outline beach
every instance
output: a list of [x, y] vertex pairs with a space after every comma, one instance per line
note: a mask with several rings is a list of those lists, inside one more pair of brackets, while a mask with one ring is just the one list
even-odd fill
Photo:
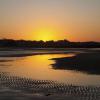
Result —
[[100, 87], [88, 86], [76, 86], [68, 84], [59, 83], [55, 81], [45, 80], [33, 80], [31, 79], [12, 76], [10, 76], [5, 73], [0, 73], [0, 100], [10, 100], [8, 99], [13, 100], [60, 100], [58, 99], [63, 100], [89, 100], [87, 99], [92, 100], [99, 100], [100, 98]]
[[[61, 50], [45, 49], [41, 50], [41, 49], [36, 50], [30, 49], [32, 50], [26, 50], [14, 49], [16, 50], [11, 49], [7, 50], [1, 49], [0, 52], [0, 79], [0, 100], [50, 100], [100, 100], [100, 81], [97, 79], [100, 79], [99, 75], [100, 75], [99, 69], [100, 63], [99, 65], [100, 53], [99, 49], [59, 49]], [[68, 79], [68, 77], [70, 78], [70, 74], [74, 74], [75, 78], [75, 80], [73, 77], [73, 80]], [[61, 77], [61, 79], [58, 75], [62, 73], [65, 73], [64, 77], [66, 77], [66, 78]], [[40, 64], [37, 64], [37, 62], [39, 58], [41, 59]], [[52, 68], [53, 69], [49, 69], [47, 65], [50, 64], [51, 62], [50, 68]], [[53, 72], [56, 77], [54, 78], [52, 74], [49, 73]], [[79, 76], [77, 77], [80, 81], [76, 81], [76, 76]], [[46, 67], [42, 68], [39, 65], [45, 66]], [[34, 66], [39, 69], [33, 69]], [[84, 80], [88, 80], [85, 84]], [[24, 72], [21, 72], [21, 70], [25, 70]], [[77, 72], [83, 72], [81, 74]], [[82, 82], [81, 80], [82, 76], [83, 77]], [[97, 82], [93, 81], [96, 79]], [[30, 68], [29, 70], [30, 66], [32, 66], [31, 69]], [[40, 73], [38, 74], [39, 71], [40, 68]], [[34, 70], [37, 72], [35, 74]], [[73, 65], [77, 65], [78, 66], [73, 66]], [[24, 68], [28, 68], [26, 70]], [[76, 72], [72, 72], [75, 70]], [[89, 81], [89, 79], [93, 79]], [[64, 82], [60, 82], [60, 80], [62, 81]], [[30, 72], [27, 71], [30, 70]], [[47, 74], [48, 78], [46, 76]], [[24, 65], [23, 67], [21, 66]], [[83, 67], [86, 66], [88, 67]], [[19, 69], [18, 71], [16, 70]], [[87, 79], [85, 78], [88, 77]]]

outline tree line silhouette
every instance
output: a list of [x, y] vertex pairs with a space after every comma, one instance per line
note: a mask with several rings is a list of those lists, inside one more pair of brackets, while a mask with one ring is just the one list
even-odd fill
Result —
[[35, 41], [27, 40], [20, 40], [6, 39], [1, 39], [0, 42], [0, 47], [19, 47], [26, 48], [24, 47], [28, 48], [26, 47], [31, 48], [99, 48], [100, 46], [100, 42], [92, 42], [94, 41], [86, 42], [73, 42], [66, 40], [61, 40], [55, 41], [53, 40], [49, 41], [45, 41], [39, 40], [41, 41], [37, 41], [33, 40]]

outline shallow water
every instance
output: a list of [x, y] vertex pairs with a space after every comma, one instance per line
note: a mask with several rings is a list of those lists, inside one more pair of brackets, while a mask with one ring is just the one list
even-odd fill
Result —
[[50, 59], [55, 58], [68, 57], [73, 56], [76, 54], [74, 53], [69, 53], [65, 54], [47, 54], [39, 55], [35, 55], [24, 57], [0, 57], [0, 72], [4, 72], [8, 73], [13, 76], [17, 76], [29, 78], [33, 79], [44, 80], [51, 80], [65, 83], [69, 84], [78, 85], [93, 85], [100, 86], [100, 75], [92, 75], [81, 72], [69, 70], [57, 70], [53, 69], [51, 64], [52, 64], [56, 63], [52, 60]]

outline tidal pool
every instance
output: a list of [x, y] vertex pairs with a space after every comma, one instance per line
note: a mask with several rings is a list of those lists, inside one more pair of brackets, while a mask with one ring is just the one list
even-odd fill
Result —
[[94, 75], [81, 72], [73, 70], [64, 70], [56, 69], [58, 70], [53, 69], [52, 64], [56, 63], [54, 62], [55, 61], [51, 59], [53, 58], [70, 57], [75, 55], [75, 53], [69, 53], [65, 54], [49, 54], [35, 55], [23, 57], [0, 57], [0, 72], [4, 72], [9, 74], [11, 76], [16, 76], [28, 78], [39, 80], [50, 80], [57, 81], [63, 83], [71, 84], [76, 85], [93, 85], [100, 86], [100, 75]]

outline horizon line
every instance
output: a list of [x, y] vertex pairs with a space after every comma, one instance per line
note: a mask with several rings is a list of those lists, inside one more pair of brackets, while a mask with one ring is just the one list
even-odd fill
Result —
[[45, 40], [47, 41], [41, 40], [30, 40], [26, 39], [28, 40], [24, 39], [16, 39], [4, 38], [0, 38], [0, 40], [7, 40], [20, 41], [27, 41], [25, 42], [30, 41], [30, 42], [34, 41], [38, 41], [36, 42], [41, 41], [45, 42], [52, 41], [57, 42], [58, 41], [62, 41], [75, 42], [96, 42], [100, 43], [100, 41], [93, 41], [95, 40], [87, 41], [71, 41], [67, 39], [63, 39], [55, 40]]

